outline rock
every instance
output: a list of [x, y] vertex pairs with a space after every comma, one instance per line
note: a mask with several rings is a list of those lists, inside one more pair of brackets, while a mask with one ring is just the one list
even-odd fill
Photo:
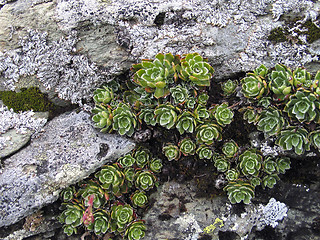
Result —
[[[268, 236], [277, 236], [273, 239], [303, 239], [317, 239], [319, 234], [312, 230], [317, 221], [319, 209], [319, 189], [309, 189], [305, 187], [287, 183], [280, 182], [274, 189], [268, 190], [264, 190], [262, 196], [260, 190], [252, 204], [248, 205], [239, 204], [231, 205], [225, 196], [213, 196], [213, 193], [207, 193], [208, 197], [198, 197], [198, 191], [195, 182], [179, 183], [172, 181], [163, 184], [151, 197], [155, 202], [144, 217], [148, 228], [145, 239], [182, 239], [186, 240], [197, 239], [220, 239], [224, 236], [230, 236], [225, 239], [238, 239], [246, 237], [251, 240], [256, 239], [264, 233]], [[272, 197], [278, 201], [272, 200], [267, 204]], [[262, 202], [265, 204], [259, 204], [256, 202]], [[261, 239], [271, 239], [262, 237]], [[299, 233], [302, 228], [303, 232]], [[270, 211], [274, 211], [271, 215]], [[275, 216], [279, 213], [279, 217]], [[281, 215], [286, 212], [286, 215]], [[234, 231], [235, 235], [231, 234]]]
[[[228, 78], [242, 72], [251, 71], [262, 63], [269, 68], [280, 62], [290, 67], [308, 66], [313, 74], [319, 69], [318, 57], [319, 41], [307, 42], [309, 35], [317, 35], [310, 31], [289, 34], [281, 41], [272, 41], [271, 30], [281, 27], [292, 29], [302, 29], [306, 22], [313, 23], [319, 14], [320, 4], [311, 0], [294, 0], [289, 2], [280, 0], [230, 1], [223, 4], [218, 0], [210, 1], [197, 0], [187, 3], [183, 0], [171, 1], [146, 1], [122, 0], [118, 1], [86, 0], [60, 0], [56, 1], [42, 0], [18, 0], [4, 5], [0, 10], [0, 25], [3, 26], [1, 36], [0, 72], [3, 77], [0, 81], [0, 88], [11, 89], [22, 87], [20, 77], [36, 76], [47, 91], [58, 94], [59, 98], [81, 104], [83, 99], [90, 99], [93, 90], [106, 81], [126, 72], [131, 64], [143, 58], [153, 58], [158, 52], [171, 52], [175, 54], [183, 54], [191, 52], [198, 52], [209, 59], [210, 63], [215, 67], [215, 79]], [[295, 16], [302, 20], [297, 21]]]
[[9, 111], [6, 107], [0, 106], [0, 114], [1, 118], [0, 123], [0, 157], [1, 159], [10, 155], [16, 152], [28, 143], [32, 135], [36, 132], [40, 131], [47, 121], [49, 114], [48, 112], [34, 112], [30, 111], [22, 113], [16, 113], [12, 111]]
[[0, 226], [7, 226], [16, 222], [44, 206], [57, 200], [60, 190], [87, 177], [103, 165], [114, 160], [123, 154], [131, 150], [134, 146], [133, 142], [116, 135], [110, 135], [98, 133], [92, 126], [90, 115], [84, 112], [72, 112], [66, 113], [54, 119], [45, 126], [44, 131], [36, 135], [30, 145], [25, 148], [4, 161], [4, 167], [0, 176], [0, 206], [1, 210], [0, 219]]

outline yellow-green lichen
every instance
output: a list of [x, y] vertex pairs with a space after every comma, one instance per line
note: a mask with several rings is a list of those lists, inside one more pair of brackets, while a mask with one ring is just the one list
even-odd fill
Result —
[[213, 224], [210, 225], [204, 228], [203, 232], [206, 232], [204, 233], [209, 234], [213, 232], [217, 227], [222, 228], [224, 225], [223, 220], [222, 220], [218, 218], [216, 218]]
[[11, 108], [16, 112], [32, 110], [36, 112], [43, 112], [50, 111], [54, 109], [54, 105], [48, 99], [46, 95], [42, 93], [39, 89], [35, 87], [32, 87], [27, 89], [23, 88], [19, 91], [21, 92], [9, 91], [0, 91], [0, 100], [2, 100], [3, 104], [7, 106], [10, 110]]

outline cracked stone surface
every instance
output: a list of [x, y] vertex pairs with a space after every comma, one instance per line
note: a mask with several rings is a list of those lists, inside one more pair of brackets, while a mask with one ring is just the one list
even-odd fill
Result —
[[0, 175], [0, 227], [9, 225], [14, 223], [44, 206], [57, 200], [60, 190], [87, 177], [103, 165], [114, 160], [123, 154], [131, 150], [134, 146], [133, 142], [125, 138], [114, 135], [101, 134], [93, 128], [89, 114], [84, 112], [72, 112], [61, 115], [49, 122], [44, 128], [44, 132], [38, 133], [34, 138], [30, 145], [7, 159], [5, 159], [3, 168]]

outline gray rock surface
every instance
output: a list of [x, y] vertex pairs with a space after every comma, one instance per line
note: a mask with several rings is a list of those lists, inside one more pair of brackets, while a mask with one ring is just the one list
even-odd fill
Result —
[[[20, 78], [29, 75], [35, 75], [44, 86], [59, 95], [61, 99], [70, 100], [74, 103], [81, 103], [83, 99], [89, 99], [94, 89], [105, 81], [111, 79], [127, 70], [131, 64], [142, 58], [152, 58], [159, 52], [171, 52], [175, 54], [198, 52], [208, 58], [216, 71], [215, 75], [217, 79], [225, 78], [243, 71], [250, 71], [263, 63], [269, 68], [280, 62], [294, 68], [305, 64], [314, 74], [319, 68], [318, 56], [320, 40], [308, 44], [305, 34], [294, 34], [295, 29], [303, 29], [302, 24], [308, 20], [315, 22], [319, 14], [320, 5], [319, 1], [303, 0], [290, 0], [226, 1], [216, 0], [208, 2], [203, 0], [189, 1], [178, 0], [173, 2], [168, 0], [163, 1], [107, 0], [58, 0], [54, 1], [18, 0], [4, 5], [0, 10], [0, 25], [3, 26], [0, 35], [0, 72], [3, 76], [0, 80], [0, 87], [13, 89], [19, 85]], [[287, 26], [288, 21], [293, 21], [288, 39], [282, 42], [272, 42], [267, 39], [272, 29]], [[300, 16], [300, 21], [292, 19]]]
[[[231, 205], [226, 196], [214, 196], [213, 193], [208, 192], [206, 197], [199, 197], [199, 193], [195, 181], [184, 183], [179, 183], [172, 181], [160, 186], [157, 192], [151, 196], [156, 201], [144, 217], [148, 228], [145, 239], [162, 239], [175, 240], [173, 239], [194, 240], [199, 239], [205, 235], [214, 239], [218, 240], [225, 234], [234, 232], [235, 234], [223, 239], [270, 239], [262, 237], [258, 238], [258, 233], [268, 226], [266, 234], [273, 239], [318, 239], [320, 234], [313, 231], [313, 225], [319, 212], [319, 189], [311, 189], [304, 186], [279, 182], [276, 188], [269, 191], [263, 191], [262, 195], [258, 194], [251, 205]], [[267, 204], [270, 198], [275, 198], [278, 202], [273, 202], [274, 209], [274, 213], [270, 215], [271, 208]], [[287, 216], [281, 216], [281, 210], [287, 211]], [[279, 220], [274, 221], [274, 217], [279, 214]], [[263, 202], [263, 204], [257, 204], [256, 201]]]
[[95, 171], [104, 164], [113, 160], [132, 149], [135, 145], [130, 141], [116, 135], [111, 135], [101, 134], [94, 129], [91, 122], [90, 115], [84, 112], [77, 113], [71, 112], [62, 115], [54, 119], [46, 125], [43, 132], [37, 134], [29, 146], [4, 161], [4, 167], [1, 171], [0, 178], [0, 226], [6, 226], [14, 223], [44, 206], [57, 200], [60, 190], [85, 178]]
[[0, 106], [0, 159], [4, 158], [16, 152], [28, 143], [30, 139], [33, 134], [40, 131], [47, 121], [49, 114], [48, 112], [34, 112], [30, 111], [21, 113], [16, 113], [6, 107]]

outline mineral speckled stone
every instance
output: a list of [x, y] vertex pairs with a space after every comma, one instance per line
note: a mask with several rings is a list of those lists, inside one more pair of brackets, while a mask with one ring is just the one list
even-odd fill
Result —
[[57, 200], [60, 190], [79, 181], [94, 172], [100, 167], [105, 164], [132, 150], [134, 146], [133, 142], [117, 135], [102, 134], [93, 128], [89, 114], [84, 112], [77, 113], [73, 112], [66, 113], [54, 119], [45, 126], [44, 132], [38, 133], [29, 146], [4, 161], [4, 165], [0, 175], [0, 227], [9, 225], [14, 223], [38, 209]]

